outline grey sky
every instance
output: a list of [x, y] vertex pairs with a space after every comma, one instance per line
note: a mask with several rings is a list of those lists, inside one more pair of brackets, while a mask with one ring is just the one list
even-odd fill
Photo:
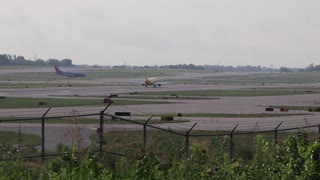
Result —
[[0, 53], [23, 55], [27, 58], [33, 59], [34, 54], [43, 59], [54, 58], [71, 58], [74, 64], [90, 64], [113, 65], [126, 63], [130, 65], [154, 65], [190, 63], [199, 65], [212, 64], [233, 65], [256, 65], [280, 67], [304, 67], [312, 63], [320, 64], [320, 0], [184, 0], [68, 0], [57, 0], [53, 1], [41, 0], [0, 0], [1, 4], [0, 19], [1, 26], [0, 41]]

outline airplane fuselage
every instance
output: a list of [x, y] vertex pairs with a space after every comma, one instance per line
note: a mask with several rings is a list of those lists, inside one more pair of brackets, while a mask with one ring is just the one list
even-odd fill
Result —
[[55, 67], [56, 74], [63, 75], [61, 76], [74, 77], [85, 77], [85, 74], [76, 72], [72, 72], [62, 71], [56, 66]]
[[57, 71], [57, 74], [69, 77], [84, 77], [85, 75], [81, 73], [71, 72], [67, 72], [61, 71], [58, 73]]
[[155, 78], [147, 78], [142, 85], [146, 87], [151, 86], [158, 87], [156, 86], [161, 86], [161, 84], [156, 83], [159, 81]]
[[155, 78], [147, 78], [149, 79], [145, 80], [145, 84], [148, 85], [153, 85], [157, 83], [157, 79]]
[[144, 71], [145, 75], [145, 80], [142, 84], [142, 86], [149, 87], [147, 86], [152, 86], [156, 88], [157, 86], [161, 86], [162, 84], [166, 84], [166, 82], [158, 82], [158, 79], [153, 77], [148, 78], [146, 71]]

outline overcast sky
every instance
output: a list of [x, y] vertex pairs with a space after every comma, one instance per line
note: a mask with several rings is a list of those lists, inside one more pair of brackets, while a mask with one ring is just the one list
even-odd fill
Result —
[[68, 58], [72, 59], [74, 64], [120, 65], [125, 63], [129, 65], [155, 65], [192, 63], [198, 65], [208, 64], [233, 65], [255, 65], [279, 67], [305, 67], [311, 63], [320, 64], [320, 0], [314, 0], [159, 0], [56, 0], [52, 1], [44, 0], [0, 0], [1, 4], [0, 17], [0, 54], [11, 54], [22, 55], [29, 59], [36, 57], [44, 59], [54, 58], [59, 59]]

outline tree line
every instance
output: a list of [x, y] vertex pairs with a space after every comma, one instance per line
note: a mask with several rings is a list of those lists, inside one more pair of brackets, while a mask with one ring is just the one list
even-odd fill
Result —
[[235, 66], [237, 67], [229, 66], [207, 65], [203, 65], [185, 64], [179, 64], [175, 65], [166, 65], [156, 66], [158, 65], [150, 66], [135, 66], [123, 65], [113, 66], [113, 68], [130, 68], [139, 69], [139, 68], [143, 69], [147, 68], [150, 69], [174, 69], [193, 70], [207, 70], [219, 72], [254, 72], [271, 71], [271, 68], [264, 67], [258, 66]]
[[64, 59], [60, 60], [56, 59], [51, 59], [51, 58], [47, 60], [39, 59], [34, 60], [34, 61], [26, 59], [22, 56], [11, 55], [7, 54], [0, 54], [0, 65], [17, 66], [21, 65], [26, 66], [51, 66], [55, 65], [60, 66], [72, 66], [72, 60], [70, 59]]
[[308, 72], [313, 71], [320, 71], [320, 65], [316, 65], [313, 63], [311, 64], [304, 69], [302, 70], [305, 71], [310, 71]]
[[[281, 72], [304, 71], [320, 71], [320, 64], [316, 65], [313, 63], [308, 66], [304, 68], [294, 68], [280, 67], [279, 69], [266, 67], [245, 65], [247, 66], [236, 66], [210, 65], [203, 65], [185, 64], [169, 65], [165, 65], [157, 66], [159, 65], [149, 66], [139, 66], [117, 65], [112, 68], [140, 68], [163, 69], [173, 69], [196, 70], [209, 70], [219, 72], [254, 72], [277, 71]], [[55, 65], [60, 66], [73, 66], [71, 59], [62, 59], [60, 60], [52, 58], [45, 60], [39, 58], [34, 60], [29, 60], [24, 58], [24, 56], [20, 56], [7, 54], [0, 54], [0, 65], [19, 66], [19, 65], [26, 66], [51, 66]]]
[[202, 66], [191, 64], [179, 64], [177, 65], [165, 65], [157, 66], [159, 65], [149, 66], [148, 65], [142, 66], [135, 66], [125, 65], [121, 65], [111, 66], [114, 68], [125, 68], [142, 69], [173, 69], [180, 69], [197, 70], [202, 70], [206, 69]]

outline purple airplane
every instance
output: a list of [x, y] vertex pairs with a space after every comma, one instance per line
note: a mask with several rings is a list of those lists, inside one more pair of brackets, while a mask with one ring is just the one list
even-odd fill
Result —
[[62, 71], [56, 66], [54, 66], [55, 68], [56, 74], [57, 74], [69, 77], [85, 77], [85, 74], [76, 72], [72, 72]]

